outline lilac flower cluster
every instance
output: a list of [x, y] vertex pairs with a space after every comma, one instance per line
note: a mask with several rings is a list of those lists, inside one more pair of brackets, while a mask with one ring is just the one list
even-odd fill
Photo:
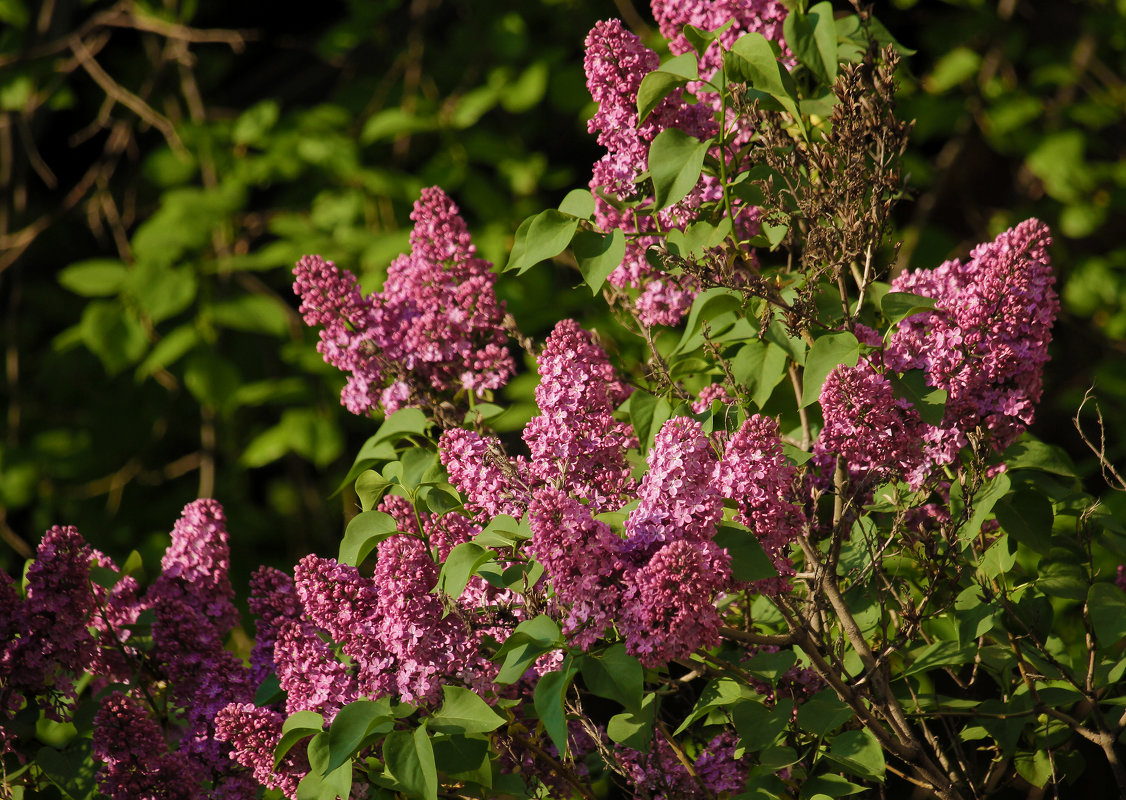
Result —
[[[724, 456], [717, 465], [715, 479], [721, 494], [737, 503], [738, 511], [737, 521], [754, 531], [765, 551], [772, 559], [781, 576], [793, 574], [793, 566], [785, 552], [796, 539], [806, 521], [804, 511], [797, 505], [794, 484], [796, 468], [785, 458], [777, 424], [773, 419], [756, 414], [748, 418], [727, 444]], [[788, 582], [783, 578], [758, 581], [754, 588], [760, 592], [777, 593], [786, 589]]]
[[1042, 369], [1048, 358], [1051, 328], [1060, 306], [1046, 249], [1052, 242], [1046, 225], [1032, 218], [1000, 234], [993, 242], [977, 245], [967, 261], [947, 261], [935, 269], [902, 274], [893, 281], [892, 289], [934, 298], [935, 310], [905, 319], [891, 338], [885, 356], [888, 365], [896, 370], [925, 369], [929, 386], [947, 391], [946, 413], [942, 425], [929, 428], [924, 435], [927, 457], [935, 464], [949, 463], [967, 442], [966, 433], [980, 427], [987, 430], [995, 448], [1002, 451], [1030, 424], [1042, 391]]
[[661, 800], [702, 800], [741, 792], [746, 784], [748, 769], [747, 761], [735, 758], [738, 737], [728, 732], [716, 736], [703, 747], [694, 764], [693, 773], [689, 771], [665, 738], [658, 737], [647, 754], [619, 745], [615, 749], [615, 755], [637, 791], [637, 796]]
[[[648, 169], [648, 147], [660, 131], [675, 127], [703, 141], [718, 132], [710, 105], [688, 104], [681, 89], [674, 90], [638, 126], [637, 97], [642, 78], [659, 66], [660, 58], [617, 20], [598, 22], [586, 38], [585, 68], [588, 88], [599, 109], [587, 126], [607, 152], [593, 167], [590, 185], [596, 201], [595, 221], [605, 230], [620, 229], [629, 234], [643, 234], [629, 239], [623, 263], [608, 277], [612, 285], [642, 287], [644, 292], [637, 302], [640, 318], [647, 324], [675, 324], [689, 308], [695, 295], [691, 286], [667, 276], [661, 277], [645, 261], [645, 249], [656, 242], [657, 220], [621, 206], [621, 202], [644, 199], [637, 187], [637, 178]], [[696, 217], [694, 211], [704, 199], [705, 186], [701, 185], [675, 209], [665, 211], [662, 222], [682, 226]], [[706, 200], [717, 197], [714, 186]]]
[[[651, 0], [651, 6], [661, 33], [669, 42], [669, 50], [676, 55], [690, 52], [692, 47], [683, 33], [684, 26], [691, 25], [703, 31], [713, 31], [730, 22], [731, 26], [718, 37], [718, 44], [729, 50], [737, 38], [749, 32], [760, 33], [768, 39], [778, 43], [784, 55], [791, 56], [783, 34], [783, 24], [788, 13], [784, 4], [778, 0], [712, 0], [708, 2], [681, 2], [677, 0]], [[709, 80], [721, 64], [720, 48], [713, 43], [699, 60], [700, 77]]]
[[381, 292], [364, 298], [354, 277], [317, 256], [302, 257], [295, 270], [295, 291], [302, 299], [300, 309], [307, 324], [322, 327], [318, 349], [328, 363], [350, 374], [341, 402], [353, 413], [364, 414], [379, 406], [388, 414], [403, 406], [423, 404], [424, 398], [415, 394], [419, 387], [430, 387], [439, 392], [465, 390], [473, 393], [500, 388], [515, 371], [503, 327], [504, 308], [494, 293], [495, 278], [487, 262], [477, 257], [466, 226], [450, 198], [438, 187], [425, 188], [410, 217], [415, 224], [410, 237], [411, 253], [397, 258], [390, 266]]

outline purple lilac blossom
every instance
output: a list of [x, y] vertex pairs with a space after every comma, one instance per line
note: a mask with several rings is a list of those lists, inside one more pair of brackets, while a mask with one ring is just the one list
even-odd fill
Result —
[[[689, 308], [696, 292], [690, 281], [680, 281], [669, 276], [661, 276], [645, 261], [644, 250], [657, 241], [657, 222], [651, 217], [615, 207], [615, 202], [644, 199], [636, 180], [648, 167], [648, 147], [660, 131], [675, 127], [703, 141], [717, 133], [712, 107], [702, 104], [688, 104], [681, 89], [674, 90], [638, 126], [637, 95], [643, 77], [658, 67], [660, 58], [617, 20], [598, 22], [587, 37], [584, 62], [588, 88], [599, 109], [588, 123], [588, 129], [608, 152], [593, 167], [590, 185], [596, 201], [595, 221], [604, 230], [620, 229], [629, 234], [650, 234], [642, 237], [630, 237], [623, 262], [609, 278], [612, 285], [644, 288], [637, 307], [644, 324], [674, 325]], [[702, 182], [676, 207], [662, 211], [662, 224], [681, 227], [696, 218], [695, 210], [703, 200], [716, 198], [716, 186], [708, 188]]]
[[1052, 243], [1046, 224], [1031, 218], [1000, 234], [994, 241], [976, 246], [967, 261], [947, 261], [935, 269], [902, 274], [892, 282], [892, 289], [935, 298], [935, 310], [906, 318], [891, 338], [885, 356], [887, 365], [897, 371], [925, 369], [929, 386], [947, 391], [946, 413], [941, 426], [928, 426], [925, 436], [928, 459], [936, 464], [950, 463], [967, 442], [966, 433], [980, 426], [987, 429], [998, 452], [1012, 443], [1031, 422], [1042, 391], [1042, 370], [1047, 361], [1052, 325], [1060, 307], [1046, 248]]
[[733, 23], [718, 38], [718, 44], [712, 44], [699, 60], [699, 75], [705, 79], [711, 78], [721, 62], [719, 45], [728, 50], [736, 40], [747, 33], [757, 32], [780, 45], [784, 58], [792, 56], [783, 36], [783, 24], [788, 12], [784, 4], [778, 0], [675, 0], [651, 0], [652, 11], [658, 23], [661, 35], [669, 41], [669, 50], [676, 56], [693, 50], [683, 32], [684, 25], [691, 25], [703, 31], [714, 31], [729, 22]]
[[716, 467], [715, 481], [720, 493], [738, 503], [737, 521], [753, 531], [783, 577], [756, 582], [755, 587], [760, 592], [778, 593], [789, 586], [785, 576], [794, 574], [792, 564], [785, 551], [797, 538], [805, 521], [802, 509], [795, 502], [793, 484], [796, 468], [785, 458], [777, 424], [773, 419], [756, 414], [748, 418], [727, 444], [725, 454]]
[[821, 389], [820, 402], [824, 419], [824, 426], [814, 447], [814, 454], [826, 475], [832, 475], [834, 454], [843, 456], [852, 477], [867, 484], [891, 480], [904, 480], [916, 487], [922, 484], [927, 474], [923, 451], [925, 425], [909, 401], [895, 397], [891, 382], [865, 359], [855, 367], [840, 365], [830, 372]]
[[166, 798], [170, 800], [190, 800], [196, 796], [200, 778], [194, 771], [192, 762], [168, 752], [160, 726], [133, 700], [122, 693], [114, 693], [103, 699], [94, 720], [91, 748], [93, 755], [103, 763], [98, 773], [98, 790], [113, 800], [136, 800], [140, 798]]
[[465, 497], [465, 508], [479, 518], [491, 518], [503, 513], [519, 519], [526, 507], [530, 496], [523, 474], [526, 470], [526, 460], [510, 459], [505, 455], [498, 438], [459, 428], [451, 428], [444, 431], [439, 440], [440, 457], [449, 474], [450, 483]]
[[537, 481], [590, 501], [599, 510], [618, 508], [635, 486], [625, 455], [626, 448], [637, 445], [630, 426], [613, 420], [612, 413], [627, 395], [604, 352], [576, 322], [568, 319], [558, 323], [548, 338], [537, 363], [541, 381], [536, 390], [536, 398], [541, 414], [528, 422], [523, 435], [531, 454], [529, 472]]
[[95, 662], [97, 645], [88, 628], [95, 603], [89, 575], [93, 552], [73, 526], [55, 526], [46, 532], [37, 549], [36, 557], [26, 573], [26, 598], [21, 608], [13, 588], [5, 590], [4, 604], [18, 607], [9, 624], [17, 635], [5, 642], [0, 662], [4, 667], [0, 697], [0, 711], [15, 712], [24, 696], [44, 694], [48, 700], [46, 712], [52, 719], [63, 720], [68, 716], [66, 706], [74, 697], [73, 676], [82, 674]]
[[618, 611], [623, 566], [618, 557], [621, 541], [606, 524], [593, 518], [589, 507], [555, 489], [543, 488], [537, 492], [529, 510], [529, 516], [533, 537], [528, 546], [529, 552], [542, 563], [555, 591], [558, 601], [569, 608], [562, 630], [574, 645], [588, 650], [613, 623]]
[[732, 732], [718, 735], [702, 747], [694, 765], [695, 778], [686, 768], [665, 738], [658, 737], [647, 755], [622, 745], [615, 745], [615, 753], [628, 778], [635, 788], [637, 797], [646, 797], [652, 800], [702, 800], [735, 794], [742, 791], [746, 783], [748, 767], [745, 761], [734, 759], [738, 738]]
[[285, 573], [273, 567], [262, 566], [251, 575], [250, 584], [249, 610], [256, 619], [256, 636], [250, 659], [252, 685], [258, 686], [267, 675], [275, 669], [274, 646], [281, 627], [288, 621], [300, 620], [303, 612], [293, 579]]
[[229, 773], [231, 765], [220, 745], [213, 738], [213, 717], [227, 703], [249, 701], [253, 695], [249, 671], [238, 657], [223, 647], [224, 638], [238, 621], [229, 576], [229, 548], [223, 507], [215, 500], [201, 499], [186, 505], [172, 532], [171, 542], [162, 559], [162, 571], [145, 597], [154, 610], [152, 657], [171, 686], [174, 702], [184, 710], [185, 730], [179, 747], [181, 756], [196, 762], [207, 779], [218, 781]]
[[287, 693], [285, 711], [290, 715], [299, 711], [314, 711], [322, 714], [327, 722], [331, 722], [341, 707], [358, 698], [357, 683], [346, 666], [337, 660], [331, 647], [321, 639], [315, 626], [305, 620], [284, 620], [276, 633], [273, 659], [275, 663], [280, 687]]
[[686, 657], [699, 648], [717, 644], [720, 617], [715, 605], [716, 595], [731, 585], [730, 555], [711, 541], [681, 539], [661, 546], [645, 565], [626, 573], [618, 628], [622, 634], [628, 651], [648, 667], [656, 667], [669, 661]]
[[297, 786], [309, 769], [304, 746], [292, 747], [275, 770], [274, 763], [274, 751], [280, 739], [285, 716], [274, 710], [245, 703], [228, 705], [216, 715], [216, 738], [231, 745], [230, 758], [252, 772], [254, 780], [267, 788], [280, 790], [290, 800], [296, 797]]
[[716, 465], [715, 454], [698, 421], [688, 417], [679, 417], [666, 421], [656, 436], [648, 457], [648, 470], [637, 493], [639, 504], [629, 515], [625, 524], [627, 539], [625, 546], [626, 557], [635, 564], [642, 564], [664, 543], [682, 540], [693, 542], [711, 541], [715, 533], [715, 527], [722, 515], [722, 498], [712, 480]]
[[381, 292], [364, 298], [354, 276], [317, 256], [302, 257], [295, 269], [294, 291], [302, 298], [300, 310], [309, 326], [322, 326], [318, 348], [326, 362], [351, 375], [342, 394], [342, 402], [351, 412], [362, 415], [380, 406], [386, 414], [423, 400], [411, 393], [411, 385], [430, 387], [438, 391], [481, 391], [501, 388], [515, 370], [503, 326], [504, 307], [494, 293], [495, 276], [487, 262], [477, 257], [466, 226], [452, 200], [436, 186], [424, 189], [412, 212], [411, 252], [397, 258], [390, 266]]

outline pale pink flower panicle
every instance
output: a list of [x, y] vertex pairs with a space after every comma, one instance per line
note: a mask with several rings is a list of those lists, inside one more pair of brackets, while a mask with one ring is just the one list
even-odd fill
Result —
[[281, 737], [285, 716], [271, 709], [257, 707], [249, 703], [227, 705], [216, 717], [216, 738], [231, 745], [230, 757], [240, 765], [252, 771], [253, 779], [266, 788], [279, 790], [289, 799], [295, 798], [298, 784], [309, 770], [305, 747], [299, 745], [290, 749], [275, 770], [274, 765], [274, 751]]
[[[756, 32], [779, 44], [785, 57], [792, 57], [784, 38], [783, 25], [788, 12], [781, 0], [668, 0], [651, 0], [651, 6], [662, 36], [669, 40], [669, 51], [678, 55], [692, 51], [692, 47], [683, 33], [684, 25], [691, 25], [703, 31], [714, 31], [730, 21], [730, 27], [719, 36], [719, 45], [728, 50], [739, 37], [747, 33]], [[700, 60], [699, 72], [702, 78], [710, 78], [720, 65], [720, 49], [713, 43]]]

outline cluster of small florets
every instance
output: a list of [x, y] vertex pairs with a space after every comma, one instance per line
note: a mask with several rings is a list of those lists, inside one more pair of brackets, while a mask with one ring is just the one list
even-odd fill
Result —
[[[783, 34], [783, 24], [788, 13], [786, 6], [779, 0], [714, 0], [708, 3], [686, 3], [675, 0], [652, 0], [651, 5], [661, 33], [669, 42], [670, 53], [678, 55], [691, 51], [692, 47], [683, 33], [684, 26], [691, 25], [703, 31], [714, 31], [726, 24], [731, 24], [718, 38], [718, 44], [728, 50], [740, 36], [750, 32], [760, 33], [768, 39], [778, 43], [784, 56], [791, 56]], [[705, 79], [711, 78], [720, 65], [721, 59], [719, 47], [713, 43], [699, 60], [699, 75]]]
[[942, 425], [929, 428], [924, 435], [928, 460], [936, 464], [948, 464], [967, 443], [966, 434], [980, 427], [986, 432], [997, 451], [1009, 446], [1031, 422], [1042, 391], [1042, 369], [1048, 358], [1051, 328], [1060, 306], [1046, 249], [1052, 243], [1046, 225], [1032, 218], [1000, 234], [994, 241], [976, 246], [967, 261], [947, 261], [936, 269], [905, 273], [894, 280], [891, 288], [934, 298], [935, 310], [905, 319], [891, 338], [884, 359], [894, 370], [925, 369], [929, 386], [947, 391], [946, 413]]
[[439, 392], [467, 391], [475, 394], [502, 387], [515, 370], [503, 326], [504, 308], [494, 292], [495, 278], [487, 262], [477, 257], [466, 226], [450, 198], [438, 187], [425, 188], [410, 217], [415, 224], [410, 237], [411, 253], [399, 257], [390, 266], [381, 292], [364, 298], [354, 277], [316, 255], [303, 257], [295, 269], [295, 291], [302, 299], [300, 310], [309, 325], [322, 327], [318, 349], [328, 363], [350, 374], [341, 402], [353, 413], [366, 414], [377, 407], [388, 413], [408, 405], [424, 405], [424, 397], [414, 394], [419, 387], [430, 387]]

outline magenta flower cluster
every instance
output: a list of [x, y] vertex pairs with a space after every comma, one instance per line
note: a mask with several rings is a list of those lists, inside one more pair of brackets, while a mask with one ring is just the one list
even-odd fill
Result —
[[450, 198], [438, 187], [425, 188], [410, 217], [415, 225], [410, 237], [411, 252], [396, 259], [390, 266], [381, 292], [364, 297], [354, 276], [317, 256], [305, 256], [295, 268], [295, 292], [302, 298], [300, 309], [307, 324], [322, 327], [318, 348], [326, 362], [350, 374], [341, 401], [352, 413], [365, 414], [378, 407], [388, 414], [404, 406], [426, 404], [426, 398], [418, 393], [424, 386], [440, 392], [468, 391], [475, 394], [502, 387], [515, 370], [503, 326], [504, 308], [494, 292], [495, 278], [487, 262], [477, 257], [466, 226]]

